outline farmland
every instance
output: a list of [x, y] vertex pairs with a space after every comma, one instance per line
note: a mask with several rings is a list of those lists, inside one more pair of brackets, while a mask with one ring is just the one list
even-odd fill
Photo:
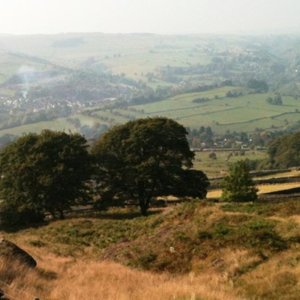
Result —
[[[269, 184], [257, 185], [258, 193], [260, 195], [271, 193], [284, 191], [287, 190], [296, 188], [300, 188], [300, 182], [293, 182], [293, 183], [273, 184]], [[220, 189], [217, 189], [209, 191], [207, 197], [210, 199], [220, 198], [222, 194], [222, 190]]]
[[[253, 131], [257, 128], [267, 129], [274, 128], [282, 128], [287, 125], [298, 121], [299, 117], [300, 102], [290, 97], [284, 97], [284, 105], [280, 106], [276, 106], [265, 103], [270, 94], [254, 94], [233, 98], [226, 97], [225, 95], [231, 88], [227, 87], [223, 88], [201, 93], [185, 94], [156, 103], [136, 106], [134, 108], [143, 112], [148, 116], [152, 116], [156, 115], [169, 117], [174, 119], [188, 127], [195, 128], [206, 125], [211, 126], [214, 131], [218, 133], [224, 133], [228, 130], [233, 131], [242, 131], [249, 132]], [[201, 104], [193, 103], [193, 100], [201, 97], [209, 97], [211, 101]], [[215, 99], [215, 96], [222, 98], [220, 99]]]
[[209, 178], [220, 177], [225, 175], [227, 171], [229, 164], [241, 160], [245, 159], [252, 160], [262, 160], [267, 158], [267, 154], [266, 151], [246, 151], [242, 156], [239, 151], [235, 151], [233, 155], [231, 151], [220, 151], [216, 152], [216, 160], [209, 157], [211, 152], [207, 151], [196, 152], [194, 163], [194, 168], [204, 171], [208, 176]]
[[[229, 131], [242, 131], [250, 133], [258, 129], [265, 130], [283, 130], [288, 127], [297, 124], [300, 116], [300, 101], [290, 97], [283, 97], [284, 105], [271, 105], [265, 101], [272, 93], [246, 95], [235, 98], [226, 97], [226, 92], [234, 90], [240, 90], [240, 88], [224, 87], [204, 92], [183, 94], [157, 102], [141, 105], [130, 105], [126, 108], [101, 108], [89, 109], [88, 112], [82, 112], [72, 117], [82, 120], [90, 119], [90, 127], [97, 123], [106, 124], [110, 126], [123, 123], [132, 119], [159, 116], [171, 118], [177, 121], [187, 127], [196, 129], [202, 126], [210, 126], [215, 133], [219, 134], [223, 134]], [[7, 133], [16, 134], [32, 131], [36, 131], [43, 128], [51, 128], [53, 124], [55, 128], [69, 130], [76, 130], [72, 125], [67, 122], [63, 124], [58, 120], [54, 120], [46, 123], [42, 122], [14, 128], [7, 130], [0, 130], [0, 136]], [[208, 102], [198, 104], [192, 101], [199, 98], [209, 98]]]
[[[210, 42], [200, 37], [196, 38], [190, 37], [171, 36], [169, 37], [149, 34], [131, 35], [113, 35], [97, 33], [93, 34], [76, 34], [45, 36], [30, 36], [26, 38], [18, 36], [2, 38], [2, 47], [5, 49], [13, 49], [17, 52], [23, 53], [27, 55], [39, 57], [64, 67], [79, 69], [86, 62], [92, 64], [94, 69], [99, 71], [104, 67], [116, 74], [123, 73], [132, 78], [139, 79], [146, 78], [147, 73], [156, 71], [157, 68], [167, 65], [178, 66], [187, 66], [195, 64], [206, 64], [210, 62], [211, 58], [205, 47]], [[224, 43], [220, 41], [220, 46]]]
[[[295, 59], [299, 53], [299, 39], [296, 35], [287, 39], [261, 37], [186, 35], [187, 36], [143, 34], [111, 34], [92, 33], [88, 34], [71, 34], [23, 36], [0, 36], [0, 130], [0, 138], [5, 134], [19, 135], [25, 132], [38, 131], [45, 128], [63, 129], [82, 132], [89, 138], [93, 138], [103, 132], [103, 127], [126, 122], [131, 119], [149, 117], [158, 115], [172, 118], [192, 129], [197, 129], [202, 126], [210, 126], [214, 133], [222, 135], [228, 132], [245, 132], [286, 130], [298, 124], [300, 103], [297, 99], [300, 94], [299, 81]], [[248, 84], [250, 79], [258, 79], [266, 83], [268, 92], [248, 89]], [[279, 93], [282, 97], [283, 105], [272, 105], [265, 100]], [[76, 119], [77, 126], [67, 120], [68, 118]], [[202, 103], [194, 101], [201, 98], [208, 98]], [[238, 92], [234, 97], [228, 96], [229, 92]], [[87, 118], [94, 121], [78, 123]]]
[[[236, 131], [253, 132], [258, 129], [267, 130], [282, 130], [297, 123], [300, 115], [300, 102], [291, 97], [283, 97], [284, 105], [272, 105], [266, 102], [266, 99], [272, 95], [271, 93], [259, 94], [251, 94], [233, 98], [225, 96], [227, 92], [237, 90], [241, 90], [240, 88], [224, 87], [204, 92], [183, 94], [157, 102], [141, 105], [129, 106], [125, 109], [99, 109], [90, 115], [96, 117], [105, 116], [111, 119], [114, 124], [122, 123], [131, 119], [144, 117], [161, 116], [172, 118], [187, 127], [196, 129], [202, 126], [210, 126], [215, 133], [219, 134], [223, 134], [227, 131]], [[192, 101], [201, 98], [209, 98], [208, 102], [198, 104]]]

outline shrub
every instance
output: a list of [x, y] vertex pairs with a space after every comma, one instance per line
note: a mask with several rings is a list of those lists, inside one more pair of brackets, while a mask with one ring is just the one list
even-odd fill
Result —
[[252, 201], [257, 199], [257, 190], [249, 172], [248, 164], [244, 161], [238, 161], [230, 166], [229, 171], [229, 175], [224, 178], [223, 183], [223, 188], [222, 199], [226, 201]]

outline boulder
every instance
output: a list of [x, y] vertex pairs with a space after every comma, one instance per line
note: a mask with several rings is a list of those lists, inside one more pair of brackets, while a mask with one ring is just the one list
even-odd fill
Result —
[[8, 259], [15, 260], [27, 266], [32, 268], [36, 267], [37, 263], [36, 262], [31, 255], [30, 255], [25, 251], [13, 243], [9, 241], [4, 239], [0, 239], [0, 257], [4, 257]]

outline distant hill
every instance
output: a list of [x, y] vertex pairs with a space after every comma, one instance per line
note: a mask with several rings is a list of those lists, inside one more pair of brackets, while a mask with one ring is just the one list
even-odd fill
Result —
[[[216, 132], [223, 133], [228, 130], [249, 132], [259, 129], [272, 131], [280, 129], [285, 130], [297, 123], [300, 97], [300, 35], [248, 36], [180, 35], [79, 33], [68, 34], [20, 36], [0, 35], [0, 135], [32, 130], [36, 131], [51, 125], [51, 121], [63, 118], [63, 125], [57, 128], [82, 132], [89, 137], [99, 134], [105, 126], [110, 126], [133, 118], [151, 115], [163, 115], [174, 118], [183, 124], [192, 128], [203, 126], [211, 126]], [[268, 94], [249, 90], [248, 83], [252, 80], [264, 82], [268, 88]], [[283, 105], [277, 106], [265, 103], [265, 98], [271, 97], [276, 93], [280, 93], [283, 99]], [[192, 102], [198, 97], [208, 97], [210, 101], [200, 103]], [[225, 95], [231, 90], [238, 90], [241, 95]], [[215, 90], [227, 86], [225, 93]], [[214, 96], [223, 98], [214, 100]]]

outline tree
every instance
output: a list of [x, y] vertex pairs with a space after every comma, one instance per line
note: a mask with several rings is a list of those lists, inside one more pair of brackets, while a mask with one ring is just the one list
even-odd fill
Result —
[[290, 134], [274, 139], [269, 145], [268, 150], [269, 158], [267, 163], [267, 167], [276, 168], [286, 168], [298, 166], [300, 165], [300, 132]]
[[146, 215], [151, 201], [153, 197], [169, 195], [192, 196], [205, 197], [208, 184], [208, 180], [205, 174], [200, 171], [190, 171], [194, 154], [190, 149], [186, 138], [187, 132], [184, 127], [171, 119], [163, 118], [148, 118], [131, 121], [123, 125], [114, 127], [100, 138], [95, 144], [92, 150], [98, 165], [98, 175], [99, 191], [102, 200], [106, 198], [122, 200], [140, 205], [142, 215]]
[[253, 201], [257, 199], [257, 190], [249, 172], [249, 169], [246, 161], [238, 161], [230, 166], [228, 176], [225, 177], [223, 181], [223, 186], [222, 199], [226, 201]]
[[262, 80], [250, 79], [247, 84], [248, 88], [255, 90], [255, 92], [260, 93], [264, 93], [268, 92], [269, 88], [268, 84], [263, 80]]
[[47, 130], [39, 134], [29, 134], [22, 137], [10, 144], [0, 152], [0, 197], [3, 201], [1, 207], [2, 216], [6, 218], [8, 223], [23, 219], [23, 221], [36, 221], [44, 218], [44, 214], [48, 212], [54, 217], [58, 214], [62, 219], [64, 216], [63, 211], [71, 206], [80, 198], [85, 197], [86, 193], [85, 181], [89, 178], [90, 170], [90, 157], [87, 150], [86, 140], [81, 136], [77, 134], [67, 134], [63, 132], [55, 132]]
[[217, 160], [217, 156], [215, 152], [211, 152], [210, 154], [209, 152], [209, 158], [213, 160]]
[[268, 97], [266, 100], [269, 104], [274, 105], [282, 105], [283, 103], [282, 98], [280, 94], [276, 94], [272, 99], [272, 97]]

